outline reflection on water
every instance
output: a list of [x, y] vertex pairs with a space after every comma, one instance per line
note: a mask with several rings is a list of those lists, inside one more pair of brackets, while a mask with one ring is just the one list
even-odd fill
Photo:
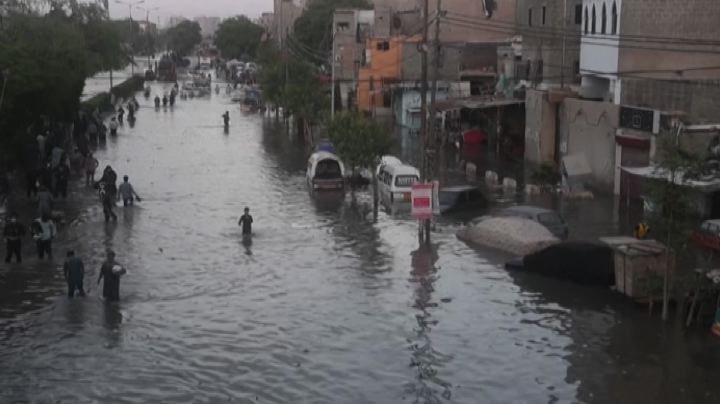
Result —
[[[67, 300], [60, 265], [28, 259], [22, 266], [0, 267], [0, 402], [214, 403], [221, 402], [307, 403], [509, 403], [520, 402], [719, 403], [719, 345], [704, 333], [677, 336], [611, 293], [505, 272], [501, 253], [471, 249], [456, 239], [454, 220], [438, 221], [431, 249], [418, 249], [417, 224], [405, 213], [373, 215], [371, 192], [310, 195], [304, 178], [308, 149], [271, 118], [243, 114], [223, 95], [208, 98], [179, 101], [172, 111], [155, 111], [150, 100], [142, 100], [135, 127], [124, 126], [116, 141], [96, 153], [102, 165], [111, 164], [120, 176], [127, 174], [144, 200], [132, 208], [118, 207], [118, 223], [104, 224], [96, 195], [77, 189], [82, 208], [71, 225], [62, 226], [57, 252], [73, 247], [85, 262], [88, 298]], [[94, 283], [106, 248], [113, 248], [130, 273], [122, 279], [119, 304], [104, 304]], [[253, 239], [243, 239], [236, 222], [244, 206], [250, 206], [255, 221]], [[229, 109], [233, 130], [223, 135], [220, 115]]]
[[438, 261], [437, 246], [428, 246], [424, 244], [412, 253], [411, 283], [414, 284], [414, 302], [413, 307], [420, 312], [415, 315], [417, 323], [415, 330], [415, 339], [411, 342], [410, 349], [412, 353], [411, 366], [417, 370], [416, 383], [409, 387], [409, 393], [414, 394], [414, 403], [437, 403], [442, 402], [441, 398], [449, 400], [452, 395], [451, 391], [452, 385], [448, 381], [444, 380], [438, 370], [441, 369], [454, 358], [450, 355], [446, 355], [438, 351], [433, 347], [431, 335], [433, 328], [438, 325], [439, 320], [433, 318], [432, 312], [439, 304], [432, 299], [434, 288], [434, 284], [437, 278], [437, 269], [434, 264]]

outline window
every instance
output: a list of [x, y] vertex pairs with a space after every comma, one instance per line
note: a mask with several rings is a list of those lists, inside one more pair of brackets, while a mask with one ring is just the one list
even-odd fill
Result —
[[596, 9], [594, 5], [593, 6], [592, 10], [591, 29], [591, 34], [596, 34]]
[[339, 22], [341, 23], [337, 23], [336, 31], [338, 32], [342, 32], [348, 30], [349, 28], [349, 23], [345, 22]]
[[587, 6], [584, 11], [584, 33], [587, 34], [589, 33], [589, 16]]
[[389, 42], [387, 41], [378, 41], [376, 45], [377, 50], [380, 51], [385, 51], [389, 50]]
[[543, 26], [546, 25], [546, 6], [543, 6], [542, 9], [542, 24]]
[[533, 63], [529, 60], [527, 60], [526, 65], [525, 76], [526, 80], [530, 80], [531, 76], [531, 63]]
[[537, 81], [541, 81], [543, 78], [543, 73], [544, 67], [543, 60], [538, 60], [536, 64], [536, 79]]
[[577, 25], [581, 25], [582, 23], [582, 6], [583, 5], [579, 4], [575, 6], [574, 23]]
[[580, 75], [580, 62], [576, 60], [573, 65], [573, 72], [576, 77]]
[[415, 183], [419, 181], [418, 177], [414, 175], [400, 175], [396, 177], [395, 182], [395, 186], [400, 187], [409, 187], [413, 185]]
[[613, 2], [612, 12], [611, 29], [611, 34], [616, 35], [617, 33], [618, 19], [616, 2]]
[[528, 11], [528, 26], [532, 26], [533, 15], [533, 11], [532, 8], [529, 8]]
[[604, 34], [608, 31], [606, 31], [607, 23], [607, 13], [605, 4], [603, 2], [602, 11], [602, 16], [600, 33]]

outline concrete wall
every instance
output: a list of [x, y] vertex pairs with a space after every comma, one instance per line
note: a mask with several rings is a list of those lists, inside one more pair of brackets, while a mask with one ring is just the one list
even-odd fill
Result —
[[555, 153], [556, 119], [556, 105], [549, 103], [546, 91], [527, 89], [526, 94], [525, 151], [525, 160], [536, 164], [553, 162]]
[[[418, 51], [416, 42], [407, 42], [402, 45], [402, 55], [401, 80], [421, 80], [421, 53]], [[457, 80], [459, 72], [462, 54], [461, 50], [455, 47], [443, 46], [440, 52], [441, 58], [441, 64], [438, 79], [443, 80]], [[435, 57], [435, 50], [434, 46], [428, 54], [428, 75], [429, 79], [433, 79], [433, 61]]]
[[[528, 61], [535, 62], [543, 59], [543, 83], [560, 83], [561, 71], [564, 73], [566, 83], [577, 83], [579, 79], [574, 70], [575, 62], [580, 61], [580, 40], [578, 36], [581, 31], [581, 24], [575, 24], [575, 5], [582, 5], [582, 0], [530, 0], [517, 0], [517, 6], [516, 23], [518, 27], [518, 34], [522, 36], [522, 56], [521, 65], [525, 65]], [[563, 28], [569, 33], [565, 37], [565, 64], [562, 70], [562, 64]], [[529, 22], [528, 15], [531, 8], [533, 12], [533, 27], [528, 27]], [[544, 6], [546, 15], [545, 24], [542, 23], [542, 10]]]
[[383, 85], [383, 80], [388, 81], [397, 80], [400, 76], [400, 72], [402, 56], [402, 44], [408, 39], [403, 37], [396, 37], [388, 40], [388, 50], [377, 50], [377, 43], [386, 40], [381, 40], [371, 39], [366, 42], [366, 48], [369, 54], [369, 64], [360, 68], [359, 74], [358, 91], [358, 110], [368, 112], [377, 107], [383, 107], [383, 98], [384, 92], [389, 91], [389, 85]]
[[560, 105], [560, 150], [562, 155], [583, 155], [587, 161], [592, 171], [592, 188], [609, 193], [613, 193], [615, 177], [615, 160], [616, 142], [615, 137], [619, 121], [619, 107], [613, 103], [589, 101], [573, 98], [566, 98]]
[[[706, 66], [720, 66], [720, 57], [716, 47], [697, 45], [682, 39], [695, 39], [717, 41], [720, 36], [720, 0], [684, 0], [680, 2], [673, 0], [641, 0], [629, 1], [625, 0], [622, 7], [620, 26], [622, 35], [681, 39], [682, 43], [671, 44], [666, 41], [658, 41], [642, 44], [638, 47], [638, 42], [622, 38], [621, 61], [620, 69], [625, 70], [670, 70], [646, 75], [652, 77], [678, 78], [674, 70], [680, 68]], [[709, 70], [685, 71], [681, 77], [685, 79], [707, 79], [720, 78], [720, 69]], [[707, 50], [713, 51], [716, 53], [702, 53]], [[701, 52], [688, 52], [694, 49]]]
[[643, 80], [623, 79], [622, 104], [657, 109], [665, 111], [684, 111], [688, 120], [694, 124], [720, 123], [720, 80], [687, 82], [681, 81]]
[[[406, 89], [401, 92], [397, 92], [394, 97], [393, 112], [398, 125], [414, 130], [420, 129], [421, 124], [420, 119], [421, 115], [417, 112], [411, 113], [410, 110], [418, 110], [421, 105], [421, 91], [413, 89]], [[446, 100], [448, 96], [447, 87], [443, 87], [438, 89], [436, 96], [437, 101]], [[430, 93], [428, 90], [427, 99], [430, 100]]]

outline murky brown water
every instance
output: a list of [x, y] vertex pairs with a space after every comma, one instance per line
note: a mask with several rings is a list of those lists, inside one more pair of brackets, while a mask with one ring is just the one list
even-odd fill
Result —
[[[418, 250], [414, 221], [382, 214], [374, 224], [367, 194], [339, 201], [310, 199], [304, 183], [305, 151], [260, 116], [244, 115], [222, 95], [179, 102], [174, 110], [154, 111], [143, 97], [136, 127], [123, 127], [118, 138], [97, 154], [102, 164], [113, 164], [119, 175], [128, 174], [144, 201], [133, 209], [119, 209], [120, 222], [105, 226], [100, 208], [87, 193], [78, 221], [62, 229], [64, 241], [55, 251], [60, 257], [64, 246], [74, 245], [89, 267], [90, 297], [68, 301], [57, 266], [30, 261], [24, 266], [4, 267], [0, 280], [0, 403], [15, 403], [479, 403], [599, 402], [604, 403], [716, 403], [720, 401], [720, 342], [703, 331], [684, 336], [663, 328], [659, 321], [607, 292], [506, 272], [500, 265], [505, 258], [493, 252], [473, 250], [454, 238], [454, 226], [440, 224], [432, 251]], [[120, 304], [104, 305], [94, 284], [104, 248], [112, 246], [131, 273], [122, 279]], [[253, 210], [256, 234], [251, 245], [242, 244], [237, 218], [246, 204]], [[221, 113], [231, 110], [231, 133], [223, 135]]]

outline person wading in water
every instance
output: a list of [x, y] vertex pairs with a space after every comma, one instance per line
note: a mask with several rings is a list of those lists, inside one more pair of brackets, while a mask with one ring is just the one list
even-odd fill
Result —
[[98, 277], [97, 284], [99, 285], [101, 280], [103, 280], [103, 296], [107, 302], [119, 301], [119, 291], [120, 277], [128, 272], [125, 269], [115, 261], [115, 253], [111, 250], [107, 250], [107, 259], [103, 263]]
[[240, 218], [238, 224], [240, 226], [242, 226], [242, 233], [243, 237], [248, 237], [252, 235], [252, 230], [253, 218], [249, 213], [250, 209], [245, 206], [244, 213]]

